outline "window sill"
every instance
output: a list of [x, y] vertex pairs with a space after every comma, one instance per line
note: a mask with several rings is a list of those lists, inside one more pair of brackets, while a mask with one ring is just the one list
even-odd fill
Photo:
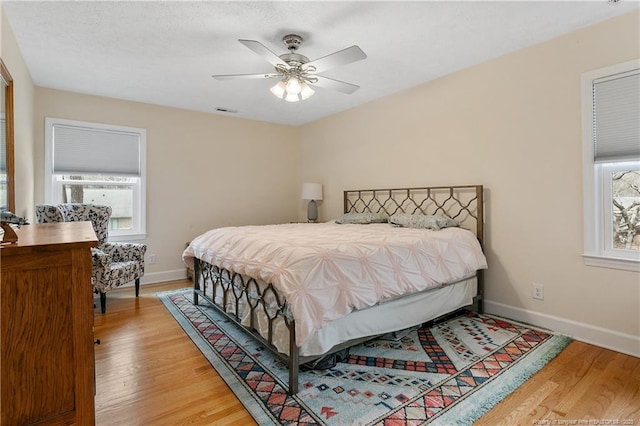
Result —
[[635, 259], [631, 259], [607, 257], [599, 255], [582, 254], [586, 266], [604, 267], [612, 269], [627, 270], [627, 271], [640, 272], [640, 261]]

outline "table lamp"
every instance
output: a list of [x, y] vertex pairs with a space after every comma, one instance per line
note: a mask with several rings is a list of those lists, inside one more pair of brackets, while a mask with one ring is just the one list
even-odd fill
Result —
[[317, 207], [316, 200], [319, 201], [323, 199], [322, 184], [318, 183], [304, 183], [302, 189], [302, 200], [309, 200], [308, 207], [308, 222], [313, 223], [317, 221], [318, 217]]

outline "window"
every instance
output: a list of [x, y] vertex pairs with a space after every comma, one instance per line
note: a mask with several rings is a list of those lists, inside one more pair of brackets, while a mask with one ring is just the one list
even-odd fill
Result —
[[584, 258], [587, 265], [629, 270], [640, 271], [640, 61], [633, 61], [585, 73], [582, 78], [583, 94], [583, 164], [584, 196]]
[[108, 205], [112, 207], [112, 214], [109, 225], [109, 235], [112, 240], [127, 240], [142, 239], [146, 237], [145, 216], [145, 174], [146, 152], [146, 129], [141, 129], [52, 118], [45, 118], [45, 201], [50, 204], [65, 203], [87, 203]]

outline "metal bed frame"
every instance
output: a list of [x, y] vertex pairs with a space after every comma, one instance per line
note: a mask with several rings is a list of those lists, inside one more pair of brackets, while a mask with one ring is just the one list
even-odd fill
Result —
[[[300, 356], [295, 337], [295, 321], [291, 314], [288, 303], [272, 284], [261, 287], [255, 279], [216, 266], [194, 258], [193, 291], [194, 304], [198, 305], [200, 295], [218, 311], [252, 335], [266, 347], [271, 350], [288, 365], [289, 374], [288, 393], [292, 395], [298, 393], [298, 378], [300, 365], [323, 357], [332, 353], [376, 337], [370, 336], [337, 345], [324, 355], [309, 357]], [[385, 213], [390, 216], [396, 213], [443, 215], [455, 220], [463, 227], [474, 231], [482, 247], [484, 230], [483, 197], [483, 185], [478, 185], [390, 189], [352, 190], [344, 191], [344, 213]], [[289, 354], [280, 353], [274, 345], [274, 322], [278, 317], [282, 318], [289, 332]], [[476, 312], [482, 313], [483, 287], [483, 270], [477, 271], [477, 292], [470, 309]], [[267, 319], [268, 329], [266, 338], [260, 333], [256, 324], [256, 315], [260, 308]], [[243, 297], [249, 311], [249, 325], [242, 325], [240, 306]], [[206, 294], [208, 286], [211, 287], [212, 298]], [[223, 303], [215, 302], [221, 298]]]

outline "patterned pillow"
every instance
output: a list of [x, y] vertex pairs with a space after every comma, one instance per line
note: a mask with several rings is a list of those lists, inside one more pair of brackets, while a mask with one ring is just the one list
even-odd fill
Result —
[[389, 218], [389, 223], [395, 225], [403, 227], [428, 229], [437, 230], [449, 227], [456, 227], [460, 225], [457, 222], [450, 218], [440, 215], [406, 214], [408, 213], [396, 213]]
[[346, 213], [334, 221], [339, 224], [359, 224], [382, 223], [386, 223], [390, 217], [384, 213]]

